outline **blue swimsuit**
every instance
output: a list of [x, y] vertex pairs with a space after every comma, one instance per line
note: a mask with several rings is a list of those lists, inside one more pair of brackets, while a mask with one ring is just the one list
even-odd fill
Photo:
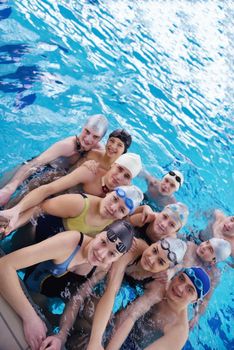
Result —
[[27, 275], [25, 282], [29, 289], [35, 292], [39, 292], [47, 296], [52, 297], [61, 297], [61, 293], [68, 287], [77, 287], [86, 281], [95, 271], [96, 267], [93, 267], [89, 273], [84, 276], [75, 274], [75, 273], [67, 271], [68, 266], [75, 255], [79, 250], [83, 242], [83, 235], [81, 232], [81, 237], [79, 243], [75, 249], [69, 257], [62, 263], [56, 264], [51, 260], [46, 261], [39, 264]]

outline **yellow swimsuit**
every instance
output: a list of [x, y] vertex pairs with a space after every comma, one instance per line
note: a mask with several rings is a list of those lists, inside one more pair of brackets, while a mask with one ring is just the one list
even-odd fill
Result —
[[86, 223], [86, 218], [90, 203], [89, 202], [89, 198], [85, 198], [85, 204], [84, 208], [79, 216], [73, 218], [69, 218], [63, 219], [63, 223], [65, 228], [68, 230], [76, 230], [88, 235], [93, 236], [97, 233], [102, 232], [104, 228], [113, 222], [113, 220], [108, 221], [104, 224], [100, 226], [92, 226]]

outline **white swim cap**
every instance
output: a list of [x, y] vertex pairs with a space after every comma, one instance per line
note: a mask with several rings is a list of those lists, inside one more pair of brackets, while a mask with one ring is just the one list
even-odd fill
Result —
[[180, 239], [175, 238], [171, 237], [167, 237], [164, 239], [160, 240], [162, 249], [169, 251], [167, 255], [169, 260], [175, 265], [182, 262], [183, 259], [187, 249], [187, 244], [183, 241]]
[[96, 114], [88, 118], [85, 124], [85, 126], [89, 126], [90, 127], [94, 130], [99, 133], [101, 138], [104, 136], [108, 128], [108, 121], [104, 115], [100, 114]]
[[209, 240], [209, 241], [211, 245], [214, 250], [216, 261], [217, 262], [224, 261], [226, 258], [230, 256], [231, 252], [231, 246], [229, 242], [223, 239], [219, 238], [213, 238]]
[[115, 189], [117, 195], [122, 199], [123, 199], [126, 205], [130, 211], [130, 213], [133, 213], [138, 206], [139, 206], [142, 201], [144, 197], [143, 193], [138, 187], [134, 185], [129, 185], [131, 186], [120, 186], [116, 188]]
[[186, 224], [189, 213], [189, 211], [186, 205], [180, 202], [178, 202], [176, 203], [167, 205], [166, 207], [162, 210], [167, 212], [169, 216], [171, 216], [175, 221], [180, 223], [181, 227], [181, 228]]
[[184, 181], [184, 179], [183, 175], [180, 171], [174, 170], [173, 171], [169, 171], [164, 177], [165, 178], [167, 178], [174, 182], [174, 183], [176, 187], [176, 191], [180, 190], [179, 189], [182, 185]]
[[132, 176], [132, 178], [136, 177], [138, 175], [142, 168], [141, 158], [138, 154], [132, 153], [127, 153], [123, 154], [114, 162], [128, 169], [130, 172]]

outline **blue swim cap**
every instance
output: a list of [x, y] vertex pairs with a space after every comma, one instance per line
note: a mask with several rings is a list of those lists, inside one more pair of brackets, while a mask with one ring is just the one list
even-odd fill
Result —
[[195, 287], [198, 295], [198, 299], [203, 299], [205, 295], [209, 292], [210, 288], [210, 279], [208, 275], [205, 271], [205, 270], [199, 267], [191, 267], [189, 268], [185, 268], [183, 271], [189, 278], [191, 280]]

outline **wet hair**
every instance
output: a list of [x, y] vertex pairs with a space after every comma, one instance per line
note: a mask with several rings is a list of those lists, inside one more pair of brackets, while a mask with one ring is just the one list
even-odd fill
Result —
[[126, 130], [122, 129], [116, 129], [109, 135], [108, 139], [112, 137], [120, 139], [124, 144], [124, 152], [122, 153], [126, 153], [132, 142], [132, 138], [131, 136]]

